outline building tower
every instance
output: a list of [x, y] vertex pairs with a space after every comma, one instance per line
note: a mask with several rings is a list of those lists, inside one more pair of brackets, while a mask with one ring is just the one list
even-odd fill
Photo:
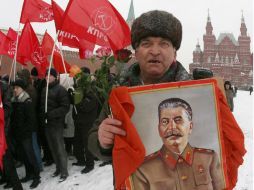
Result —
[[206, 32], [203, 36], [204, 46], [204, 55], [203, 60], [204, 62], [208, 62], [212, 61], [215, 55], [214, 54], [214, 49], [216, 38], [214, 34], [213, 33], [213, 29], [210, 16], [209, 14], [209, 10], [208, 8], [208, 13], [206, 27]]
[[196, 47], [194, 51], [193, 52], [193, 63], [202, 63], [203, 62], [202, 58], [203, 54], [199, 44], [199, 40], [196, 45]]
[[[241, 25], [240, 30], [240, 34], [238, 38], [240, 55], [240, 59], [241, 61], [241, 57], [247, 55], [245, 54], [250, 55], [250, 38], [247, 34], [247, 28], [245, 24], [244, 15], [243, 17], [243, 13], [242, 11]], [[248, 61], [250, 61], [249, 59]]]

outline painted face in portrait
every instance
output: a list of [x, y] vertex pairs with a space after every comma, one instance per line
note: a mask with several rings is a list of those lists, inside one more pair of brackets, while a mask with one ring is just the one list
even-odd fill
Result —
[[162, 109], [160, 114], [159, 129], [159, 133], [166, 148], [178, 153], [181, 153], [184, 149], [188, 143], [188, 138], [191, 133], [193, 124], [189, 119], [188, 115], [185, 109], [181, 107], [178, 107], [174, 108], [166, 108]]

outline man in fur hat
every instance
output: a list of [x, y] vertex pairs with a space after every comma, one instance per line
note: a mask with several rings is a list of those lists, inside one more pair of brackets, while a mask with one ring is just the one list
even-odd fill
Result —
[[[54, 177], [61, 175], [60, 176], [59, 182], [65, 181], [68, 177], [67, 158], [67, 154], [64, 147], [64, 143], [63, 132], [65, 124], [65, 115], [68, 113], [70, 104], [69, 96], [67, 91], [64, 87], [60, 85], [57, 79], [58, 75], [57, 71], [53, 68], [46, 71], [46, 79], [49, 84], [48, 86], [47, 107], [47, 111], [45, 114], [46, 98], [46, 87], [42, 90], [41, 99], [40, 116], [42, 123], [44, 122], [45, 133], [48, 144], [54, 161], [56, 165], [56, 171], [50, 176]], [[49, 79], [47, 76], [49, 72]]]
[[[172, 82], [185, 80], [189, 80], [189, 75], [181, 63], [176, 60], [177, 51], [180, 47], [182, 36], [182, 27], [180, 21], [170, 13], [163, 11], [154, 10], [143, 14], [134, 21], [131, 30], [132, 46], [134, 49], [137, 62], [132, 65], [124, 76], [123, 85], [130, 86], [135, 86], [147, 84], [153, 84], [165, 82]], [[119, 120], [108, 118], [106, 114], [102, 112], [94, 127], [90, 132], [89, 139], [89, 150], [97, 157], [103, 160], [111, 160], [111, 153], [115, 135], [126, 135], [126, 132], [118, 127], [122, 124]]]
[[22, 160], [25, 166], [26, 176], [19, 181], [23, 182], [27, 182], [33, 180], [29, 188], [36, 188], [40, 183], [40, 168], [37, 162], [35, 153], [32, 142], [32, 134], [34, 130], [35, 122], [35, 117], [33, 109], [32, 100], [28, 93], [24, 90], [26, 86], [26, 82], [22, 79], [18, 78], [12, 83], [14, 95], [11, 100], [12, 104], [12, 109], [10, 117], [10, 129], [16, 142], [17, 149], [22, 153]]

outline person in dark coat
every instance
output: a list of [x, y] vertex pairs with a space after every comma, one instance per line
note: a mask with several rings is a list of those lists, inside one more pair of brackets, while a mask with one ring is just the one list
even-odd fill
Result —
[[234, 109], [234, 104], [233, 100], [234, 96], [234, 92], [231, 85], [230, 81], [225, 81], [224, 83], [224, 87], [226, 96], [227, 102], [231, 111], [232, 113]]
[[4, 156], [3, 157], [3, 166], [2, 177], [0, 183], [1, 184], [7, 183], [3, 187], [5, 188], [13, 188], [13, 190], [23, 190], [23, 189], [22, 185], [18, 177], [17, 172], [15, 166], [14, 159], [11, 150], [11, 139], [12, 139], [9, 128], [11, 108], [11, 92], [9, 87], [7, 83], [8, 81], [1, 80], [0, 83], [0, 88], [4, 113], [4, 120], [5, 124], [4, 128], [5, 136], [7, 147], [7, 149]]
[[38, 76], [38, 72], [36, 68], [37, 67], [33, 67], [30, 72], [31, 74], [32, 83], [35, 89], [36, 89], [37, 95], [36, 109], [38, 125], [38, 131], [37, 129], [38, 136], [38, 140], [39, 146], [42, 150], [43, 152], [43, 156], [42, 161], [44, 162], [44, 166], [49, 166], [53, 164], [54, 163], [52, 155], [47, 142], [45, 134], [44, 122], [44, 120], [42, 124], [39, 115], [40, 114], [41, 94], [43, 89], [46, 85], [46, 80], [44, 79], [39, 79]]
[[249, 89], [250, 95], [251, 95], [253, 91], [253, 87], [251, 85]]
[[25, 87], [25, 83], [24, 80], [17, 78], [15, 82], [13, 82], [14, 90], [14, 95], [11, 100], [12, 104], [12, 109], [10, 119], [10, 129], [13, 136], [17, 143], [17, 149], [19, 149], [22, 154], [22, 160], [25, 166], [26, 176], [20, 182], [26, 182], [30, 180], [33, 180], [29, 188], [35, 188], [39, 185], [40, 181], [40, 168], [37, 162], [33, 146], [32, 139], [32, 134], [34, 130], [35, 122], [35, 117], [34, 113], [32, 100], [27, 92], [24, 91]]
[[[46, 87], [42, 91], [41, 100], [40, 115], [40, 119], [44, 120], [45, 128], [45, 133], [50, 150], [56, 165], [56, 170], [51, 177], [55, 177], [60, 175], [60, 179], [59, 182], [66, 180], [68, 176], [67, 163], [67, 154], [64, 147], [64, 143], [63, 132], [65, 124], [65, 115], [68, 113], [70, 105], [69, 95], [66, 89], [58, 83], [57, 78], [57, 73], [55, 69], [52, 68], [46, 72], [46, 81], [47, 79], [49, 84], [48, 88], [47, 105], [47, 110], [45, 110], [46, 102]], [[49, 79], [47, 75], [49, 71]]]
[[37, 92], [35, 88], [32, 84], [32, 80], [31, 78], [30, 71], [27, 69], [23, 69], [17, 72], [17, 74], [18, 78], [23, 79], [25, 83], [25, 88], [24, 90], [28, 93], [32, 100], [33, 109], [35, 113], [34, 128], [33, 126], [34, 132], [33, 130], [32, 137], [33, 146], [35, 153], [36, 159], [41, 171], [43, 170], [42, 166], [42, 162], [40, 150], [38, 143], [37, 133], [38, 129], [38, 125], [37, 114], [36, 110], [37, 108], [38, 97]]
[[[88, 133], [89, 131], [92, 127], [95, 120], [97, 116], [98, 104], [98, 102], [94, 94], [88, 92], [87, 93], [85, 88], [84, 90], [84, 94], [83, 98], [79, 104], [75, 105], [76, 107], [77, 113], [73, 112], [74, 126], [75, 124], [74, 140], [75, 144], [74, 145], [74, 154], [77, 160], [77, 162], [72, 164], [74, 165], [81, 166], [85, 166], [85, 168], [80, 172], [83, 173], [87, 173], [91, 171], [94, 167], [94, 157], [88, 149]], [[85, 73], [90, 74], [90, 70], [87, 68], [81, 70]]]

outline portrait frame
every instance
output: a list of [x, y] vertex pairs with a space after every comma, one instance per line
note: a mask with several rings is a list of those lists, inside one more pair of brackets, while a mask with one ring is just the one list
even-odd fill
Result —
[[[160, 102], [168, 98], [173, 97], [181, 98], [182, 99], [189, 103], [193, 111], [193, 131], [190, 137], [190, 144], [194, 147], [199, 147], [206, 150], [214, 150], [217, 154], [219, 158], [221, 170], [222, 172], [223, 182], [226, 188], [228, 184], [226, 161], [226, 156], [223, 139], [218, 96], [216, 89], [218, 87], [216, 79], [205, 79], [203, 80], [187, 81], [168, 83], [132, 87], [128, 87], [128, 92], [133, 102], [135, 109], [131, 119], [144, 145], [146, 153], [145, 154], [146, 158], [148, 158], [161, 148], [162, 142], [158, 134], [158, 106]], [[129, 180], [127, 183], [131, 183]]]

